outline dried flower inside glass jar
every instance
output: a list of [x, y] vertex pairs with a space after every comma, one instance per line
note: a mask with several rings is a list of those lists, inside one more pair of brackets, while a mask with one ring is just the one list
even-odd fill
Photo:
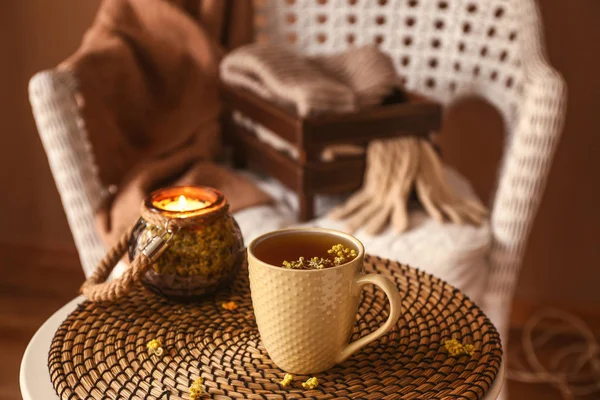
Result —
[[[141, 217], [131, 231], [124, 248], [128, 247], [131, 266], [121, 279], [121, 284], [131, 286], [133, 281], [140, 280], [144, 286], [153, 291], [172, 299], [182, 301], [190, 301], [212, 292], [230, 283], [236, 276], [245, 258], [243, 241], [239, 227], [228, 211], [228, 205], [222, 193], [210, 187], [183, 186], [161, 189], [153, 192], [144, 200], [141, 210]], [[82, 292], [91, 300], [109, 300], [118, 297], [116, 284], [102, 283], [104, 279], [95, 279], [92, 275], [82, 288]], [[86, 293], [86, 285], [91, 287]]]
[[146, 199], [142, 207], [141, 216], [132, 234], [129, 251], [130, 261], [156, 237], [161, 235], [165, 230], [175, 232], [163, 254], [152, 265], [142, 280], [143, 284], [152, 290], [169, 297], [181, 297], [200, 296], [214, 291], [231, 282], [237, 273], [244, 258], [244, 244], [239, 227], [228, 211], [228, 205], [223, 195], [213, 188], [188, 186], [162, 189], [152, 193]]

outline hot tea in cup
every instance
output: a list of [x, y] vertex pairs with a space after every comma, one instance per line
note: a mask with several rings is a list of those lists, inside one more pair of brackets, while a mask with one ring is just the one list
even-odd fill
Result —
[[[248, 247], [248, 255], [251, 295], [258, 328], [264, 345], [271, 359], [284, 371], [301, 374], [310, 374], [324, 371], [341, 362], [366, 345], [382, 336], [394, 326], [399, 318], [401, 301], [397, 288], [389, 279], [378, 274], [363, 274], [364, 248], [360, 241], [350, 235], [338, 231], [316, 228], [281, 229], [256, 238]], [[390, 314], [387, 321], [375, 331], [351, 343], [349, 341], [358, 311], [361, 286], [368, 283], [377, 285], [386, 293], [390, 302]]]

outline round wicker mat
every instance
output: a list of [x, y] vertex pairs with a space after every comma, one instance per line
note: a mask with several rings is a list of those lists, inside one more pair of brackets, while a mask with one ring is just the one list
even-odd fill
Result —
[[[83, 303], [65, 320], [56, 333], [49, 352], [49, 367], [52, 382], [60, 399], [189, 399], [189, 386], [199, 375], [203, 378], [208, 398], [279, 399], [313, 398], [318, 399], [350, 398], [355, 399], [433, 399], [448, 398], [481, 399], [496, 377], [501, 363], [502, 351], [498, 333], [483, 312], [458, 290], [443, 281], [416, 269], [386, 260], [367, 256], [365, 271], [386, 274], [398, 284], [403, 300], [403, 313], [395, 330], [357, 353], [345, 362], [324, 373], [318, 374], [319, 386], [313, 390], [303, 389], [301, 383], [309, 377], [296, 376], [293, 387], [282, 388], [278, 383], [285, 373], [272, 363], [261, 343], [253, 315], [246, 269], [242, 270], [233, 287], [199, 304], [178, 304], [170, 302], [139, 287], [130, 294], [114, 303]], [[387, 301], [382, 291], [366, 286], [353, 339], [374, 330], [387, 319]], [[450, 356], [443, 343], [450, 338], [475, 345], [474, 355]], [[161, 357], [148, 355], [145, 343], [155, 338], [162, 340], [164, 353]], [[220, 305], [233, 299], [240, 307], [229, 312]]]

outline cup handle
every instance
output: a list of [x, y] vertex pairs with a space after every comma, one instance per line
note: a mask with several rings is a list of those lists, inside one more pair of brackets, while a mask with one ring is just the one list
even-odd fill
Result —
[[360, 286], [370, 283], [378, 286], [384, 291], [390, 302], [390, 312], [387, 321], [375, 331], [347, 345], [341, 352], [335, 363], [340, 363], [344, 361], [354, 353], [363, 347], [387, 333], [397, 322], [401, 313], [401, 300], [398, 289], [390, 279], [378, 274], [368, 274], [358, 278], [356, 282]]

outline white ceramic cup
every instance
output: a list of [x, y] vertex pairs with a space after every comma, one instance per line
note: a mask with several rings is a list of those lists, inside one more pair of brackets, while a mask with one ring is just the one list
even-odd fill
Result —
[[[300, 374], [312, 374], [324, 371], [341, 362], [366, 345], [388, 332], [398, 321], [401, 311], [401, 299], [397, 288], [394, 283], [384, 276], [363, 273], [364, 248], [361, 242], [353, 236], [338, 231], [315, 228], [294, 228], [271, 232], [254, 239], [248, 247], [249, 278], [254, 312], [262, 341], [273, 362], [284, 371]], [[345, 264], [331, 268], [303, 270], [288, 269], [266, 263], [256, 257], [254, 250], [262, 243], [281, 235], [327, 235], [342, 239], [340, 243], [350, 243], [359, 254], [355, 259]], [[351, 343], [349, 341], [355, 323], [359, 305], [361, 285], [374, 283], [384, 291], [390, 302], [390, 313], [386, 322], [375, 331]]]

